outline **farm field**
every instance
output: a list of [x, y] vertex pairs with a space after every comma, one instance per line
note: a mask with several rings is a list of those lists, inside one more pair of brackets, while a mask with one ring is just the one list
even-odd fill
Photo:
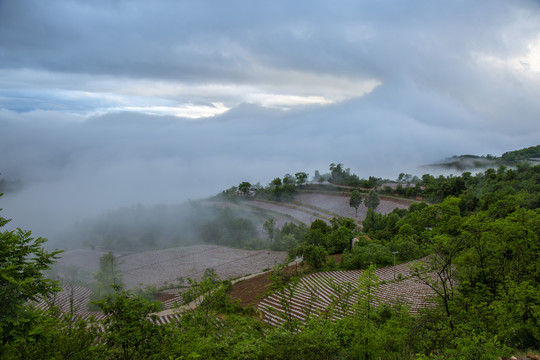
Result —
[[[276, 225], [281, 226], [290, 219], [310, 225], [315, 220], [320, 219], [328, 222], [330, 218], [340, 216], [353, 218], [359, 223], [364, 220], [367, 213], [367, 208], [362, 204], [358, 209], [358, 215], [355, 214], [355, 209], [349, 206], [349, 197], [347, 196], [319, 193], [306, 192], [295, 195], [293, 202], [287, 203], [282, 203], [258, 200], [249, 200], [238, 203], [230, 203], [232, 207], [249, 207], [286, 215], [286, 219], [278, 216], [276, 220]], [[375, 212], [386, 214], [391, 212], [396, 208], [407, 209], [411, 203], [404, 201], [398, 201], [381, 198], [380, 203]], [[227, 203], [219, 202], [220, 206], [226, 206]]]
[[[236, 249], [213, 245], [196, 245], [157, 250], [118, 256], [119, 268], [122, 273], [125, 289], [132, 289], [138, 286], [151, 285], [162, 286], [176, 282], [179, 277], [199, 280], [207, 268], [214, 269], [221, 279], [229, 279], [261, 271], [266, 268], [270, 268], [285, 261], [288, 253], [265, 250], [256, 251]], [[72, 250], [62, 253], [62, 258], [56, 263], [61, 266], [77, 265], [83, 271], [89, 274], [98, 270], [99, 264], [99, 258], [106, 252], [94, 250], [83, 249], [79, 250]]]
[[287, 259], [287, 252], [278, 252], [267, 250], [258, 251], [235, 249], [213, 245], [198, 245], [151, 251], [120, 257], [120, 269], [123, 274], [123, 281], [128, 289], [133, 288], [140, 284], [160, 286], [175, 282], [179, 277], [199, 280], [207, 268], [214, 269], [221, 279], [230, 279], [252, 273], [256, 273], [281, 263]]
[[[257, 273], [284, 262], [288, 256], [285, 252], [241, 250], [212, 245], [196, 245], [133, 253], [115, 254], [118, 260], [123, 282], [126, 289], [133, 289], [150, 285], [158, 287], [170, 287], [160, 293], [158, 297], [166, 310], [181, 301], [181, 289], [175, 286], [180, 278], [184, 279], [189, 278], [199, 280], [208, 268], [213, 269], [221, 279], [231, 279]], [[205, 200], [206, 205], [222, 207], [232, 207], [255, 210], [271, 216], [275, 215], [277, 226], [282, 226], [286, 221], [302, 222], [308, 224], [317, 219], [329, 220], [332, 216], [348, 216], [360, 221], [364, 218], [367, 210], [362, 204], [356, 217], [353, 209], [349, 207], [349, 197], [331, 194], [311, 193], [299, 193], [291, 203], [282, 203], [254, 200], [234, 202]], [[64, 252], [57, 264], [64, 267], [77, 266], [80, 273], [85, 275], [89, 282], [92, 273], [98, 270], [100, 257], [107, 252], [102, 250], [78, 249]], [[54, 301], [65, 311], [69, 311], [71, 300], [79, 317], [100, 316], [99, 312], [89, 312], [86, 307], [91, 291], [86, 287], [67, 284]], [[298, 294], [311, 290], [311, 297], [315, 288], [323, 292], [316, 298], [325, 299], [327, 287], [320, 284], [328, 284], [328, 280], [339, 282], [345, 272], [334, 272], [309, 275], [304, 278], [298, 286]], [[398, 294], [390, 298], [410, 295], [408, 299], [414, 304], [418, 303], [426, 290], [419, 288], [408, 279], [398, 283], [388, 284], [387, 289], [380, 288], [381, 294]], [[257, 277], [251, 282], [241, 282], [235, 285], [236, 290], [252, 294], [250, 304], [256, 298], [260, 298], [269, 285], [268, 273]], [[264, 320], [276, 325], [279, 311], [279, 294], [272, 294], [261, 302], [259, 308], [264, 315]], [[377, 212], [388, 213], [397, 207], [406, 209], [409, 204], [381, 199]], [[321, 308], [329, 304], [319, 301], [308, 305]], [[381, 279], [386, 279], [382, 268], [377, 272]], [[396, 271], [405, 275], [407, 270], [399, 267]], [[293, 299], [299, 308], [303, 306], [300, 300]], [[359, 273], [352, 272], [349, 276], [359, 276]], [[255, 282], [261, 283], [256, 286], [252, 286]]]
[[[328, 271], [311, 274], [301, 278], [299, 282], [290, 289], [279, 292], [275, 292], [262, 300], [257, 307], [263, 315], [263, 321], [276, 326], [280, 325], [288, 318], [293, 318], [303, 323], [310, 314], [316, 314], [328, 311], [328, 309], [334, 308], [334, 318], [342, 318], [358, 300], [359, 293], [355, 291], [356, 283], [363, 273], [362, 269], [351, 271]], [[411, 313], [416, 313], [421, 309], [431, 305], [434, 292], [426, 285], [418, 282], [410, 276], [408, 263], [392, 267], [378, 268], [375, 273], [381, 282], [379, 289], [374, 292], [375, 300], [372, 305], [376, 306], [385, 303], [390, 304], [399, 301], [409, 306]], [[401, 274], [401, 280], [394, 280], [394, 274]], [[289, 308], [285, 310], [284, 302], [289, 302]]]
[[[358, 216], [356, 216], [354, 208], [350, 207], [349, 202], [349, 196], [343, 196], [318, 193], [300, 193], [295, 196], [294, 200], [300, 203], [309, 205], [326, 210], [344, 217], [349, 217], [361, 221], [364, 219], [367, 213], [367, 207], [362, 203], [358, 209]], [[410, 204], [402, 201], [387, 200], [381, 197], [380, 203], [376, 210], [376, 212], [384, 214], [390, 213], [396, 208], [407, 209]]]
[[[86, 287], [75, 285], [68, 285], [52, 299], [48, 301], [41, 301], [36, 304], [37, 309], [45, 309], [52, 305], [57, 307], [62, 313], [72, 313], [75, 319], [76, 318], [88, 320], [92, 318], [97, 321], [105, 319], [104, 313], [100, 311], [91, 311], [86, 308], [89, 301], [91, 293], [90, 289]], [[157, 314], [157, 318], [153, 321], [158, 324], [166, 324], [179, 319], [181, 315], [177, 313], [169, 313], [163, 312], [163, 314]], [[177, 294], [173, 297], [175, 301], [181, 301], [181, 296]], [[167, 304], [164, 303], [164, 307], [173, 306], [172, 300]]]
[[[146, 285], [166, 286], [175, 283], [179, 277], [199, 280], [207, 268], [213, 268], [221, 279], [230, 279], [253, 273], [258, 273], [265, 269], [270, 268], [285, 261], [287, 257], [286, 252], [241, 250], [211, 245], [199, 245], [152, 251], [120, 256], [119, 260], [125, 288], [130, 289]], [[87, 318], [93, 316], [99, 319], [103, 316], [101, 312], [87, 310], [87, 305], [92, 291], [87, 287], [67, 283], [63, 285], [63, 290], [52, 299], [53, 303], [66, 313], [72, 310], [78, 317]], [[92, 272], [97, 270], [99, 262], [99, 257], [105, 252], [86, 249], [67, 251], [58, 263], [62, 266], [67, 266], [79, 263], [84, 267], [83, 271]], [[172, 288], [160, 292], [159, 298], [165, 309], [173, 307], [175, 303], [181, 303], [181, 288]], [[157, 320], [161, 323], [170, 321], [178, 315], [163, 315]], [[47, 302], [43, 301], [36, 305], [41, 308], [47, 306]]]

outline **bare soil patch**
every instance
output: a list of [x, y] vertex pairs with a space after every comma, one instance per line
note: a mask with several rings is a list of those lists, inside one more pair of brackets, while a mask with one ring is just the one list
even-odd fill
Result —
[[[270, 293], [272, 284], [271, 276], [272, 270], [259, 275], [243, 280], [233, 284], [233, 288], [230, 294], [231, 300], [234, 302], [238, 301], [241, 306], [257, 306], [262, 301], [264, 296]], [[295, 276], [306, 269], [296, 263], [289, 265], [283, 269], [283, 276]]]
[[242, 307], [251, 306], [256, 306], [261, 299], [263, 295], [269, 291], [271, 287], [270, 272], [266, 272], [257, 276], [239, 282], [233, 285], [233, 288], [230, 294], [231, 300], [234, 302], [238, 302]]

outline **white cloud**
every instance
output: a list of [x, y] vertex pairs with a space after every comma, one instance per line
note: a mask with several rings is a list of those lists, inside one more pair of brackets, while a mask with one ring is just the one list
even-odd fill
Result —
[[102, 115], [115, 112], [128, 112], [141, 113], [150, 115], [171, 116], [194, 119], [210, 117], [222, 114], [230, 109], [222, 103], [213, 103], [210, 105], [205, 105], [183, 104], [175, 107], [169, 106], [148, 106], [144, 107], [136, 106], [114, 107], [103, 109], [99, 109], [89, 115], [91, 116]]
[[540, 72], [540, 33], [538, 36], [527, 44], [526, 51], [520, 54], [513, 54], [505, 56], [492, 55], [485, 53], [472, 53], [473, 57], [478, 64], [507, 70], [526, 77], [531, 77]]
[[294, 106], [303, 105], [327, 105], [335, 102], [332, 100], [326, 99], [320, 96], [301, 96], [293, 95], [271, 94], [250, 94], [245, 97], [250, 102], [259, 104], [265, 107], [272, 107], [284, 109], [288, 109]]
[[0, 70], [0, 84], [4, 89], [3, 101], [6, 107], [17, 105], [27, 106], [30, 111], [33, 106], [47, 110], [63, 110], [88, 116], [102, 115], [111, 112], [131, 111], [154, 115], [169, 115], [194, 119], [214, 116], [225, 112], [231, 108], [245, 102], [252, 103], [263, 106], [289, 109], [296, 106], [319, 105], [326, 105], [366, 95], [380, 85], [379, 81], [367, 79], [347, 79], [327, 74], [315, 74], [260, 66], [256, 72], [257, 76], [250, 82], [208, 83], [169, 81], [121, 76], [60, 73], [33, 69]]

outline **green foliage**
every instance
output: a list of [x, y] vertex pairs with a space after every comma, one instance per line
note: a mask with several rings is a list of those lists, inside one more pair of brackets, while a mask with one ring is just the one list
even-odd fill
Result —
[[261, 198], [276, 201], [280, 201], [284, 202], [291, 201], [297, 191], [297, 179], [290, 174], [286, 174], [282, 179], [278, 177], [271, 181], [269, 185], [265, 188], [257, 191], [257, 196]]
[[268, 234], [269, 240], [272, 242], [274, 238], [276, 230], [275, 227], [275, 221], [272, 217], [264, 222], [263, 227], [264, 231]]
[[332, 231], [327, 238], [326, 245], [327, 252], [331, 254], [341, 253], [345, 250], [350, 249], [351, 243], [352, 238], [354, 237], [353, 232], [349, 227], [344, 226], [340, 226], [340, 227]]
[[510, 354], [509, 349], [498, 341], [497, 337], [490, 337], [484, 333], [477, 334], [473, 331], [466, 336], [454, 338], [452, 342], [453, 347], [446, 350], [444, 353], [452, 359], [463, 360], [491, 360], [495, 359], [503, 354], [508, 355]]
[[373, 190], [369, 192], [364, 202], [365, 206], [369, 209], [371, 209], [375, 211], [379, 204], [380, 204], [380, 200], [379, 195]]
[[[29, 302], [50, 296], [59, 290], [57, 283], [43, 276], [43, 271], [48, 270], [55, 261], [60, 251], [47, 252], [42, 246], [47, 240], [43, 238], [33, 238], [30, 231], [25, 231], [18, 229], [14, 231], [0, 231], [0, 352], [3, 345], [20, 337], [24, 338], [33, 335], [37, 317], [30, 307]], [[0, 227], [4, 226], [10, 221], [0, 216]]]
[[37, 360], [46, 359], [67, 359], [80, 360], [101, 359], [100, 352], [101, 346], [96, 344], [96, 340], [99, 335], [99, 329], [97, 325], [80, 319], [74, 319], [72, 314], [60, 314], [58, 310], [53, 307], [47, 312], [33, 312], [36, 320], [35, 325], [32, 331], [32, 336], [20, 336], [15, 340], [5, 345], [0, 353], [1, 359], [33, 359]]
[[318, 219], [313, 222], [310, 228], [301, 240], [297, 248], [293, 253], [300, 254], [306, 250], [305, 246], [318, 247], [322, 248], [326, 253], [331, 254], [340, 253], [351, 248], [350, 247], [351, 241], [355, 236], [356, 225], [353, 219], [347, 218], [332, 218], [330, 227], [325, 221]]
[[512, 162], [510, 161], [528, 160], [526, 159], [539, 158], [540, 156], [540, 145], [538, 145], [518, 150], [504, 153], [501, 157], [502, 160]]
[[94, 281], [92, 285], [92, 292], [90, 309], [95, 310], [97, 309], [96, 301], [104, 299], [108, 296], [112, 295], [116, 292], [115, 288], [122, 285], [122, 280], [121, 282], [122, 275], [118, 267], [118, 261], [111, 250], [109, 252], [100, 257], [100, 261], [99, 270], [93, 274]]
[[290, 251], [294, 249], [297, 245], [299, 243], [304, 240], [305, 237], [308, 230], [307, 226], [303, 224], [297, 225], [291, 222], [288, 222], [283, 225], [281, 229], [275, 229], [275, 233], [274, 240], [271, 245], [271, 250], [282, 251]]
[[351, 270], [354, 269], [363, 269], [367, 268], [371, 265], [384, 266], [388, 266], [393, 264], [393, 256], [389, 248], [381, 244], [370, 242], [363, 246], [359, 245], [355, 246], [350, 253], [344, 254], [341, 260], [341, 264], [342, 268]]
[[296, 180], [296, 184], [298, 185], [302, 185], [307, 181], [308, 175], [307, 173], [303, 172], [299, 172], [295, 173]]
[[357, 175], [351, 173], [349, 168], [345, 169], [343, 168], [343, 164], [340, 163], [336, 165], [337, 164], [332, 163], [329, 167], [331, 174], [329, 181], [334, 184], [340, 185], [353, 186], [359, 186], [363, 183]]
[[252, 185], [251, 184], [251, 183], [245, 181], [241, 183], [240, 183], [238, 187], [238, 191], [239, 189], [244, 195], [248, 195]]
[[131, 359], [148, 358], [159, 348], [162, 331], [161, 326], [149, 320], [154, 317], [149, 315], [159, 310], [159, 305], [155, 302], [151, 302], [143, 298], [134, 296], [128, 291], [122, 290], [121, 286], [115, 286], [115, 294], [107, 296], [105, 299], [97, 302], [98, 306], [104, 313], [106, 317], [103, 321], [103, 325], [107, 330], [101, 339], [105, 349], [108, 358]]
[[355, 210], [356, 215], [357, 215], [357, 211], [362, 202], [362, 196], [360, 192], [356, 190], [353, 190], [353, 191], [351, 194], [349, 202], [350, 207], [353, 207]]
[[319, 269], [326, 263], [328, 254], [323, 246], [320, 245], [302, 244], [295, 249], [294, 255], [303, 257], [303, 261], [315, 269]]

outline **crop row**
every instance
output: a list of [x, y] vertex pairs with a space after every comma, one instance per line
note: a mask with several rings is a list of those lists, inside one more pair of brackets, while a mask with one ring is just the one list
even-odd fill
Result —
[[[297, 283], [272, 294], [259, 303], [258, 308], [263, 313], [263, 320], [269, 324], [278, 326], [284, 323], [287, 319], [294, 320], [304, 323], [311, 316], [324, 314], [333, 318], [337, 319], [353, 312], [354, 306], [367, 297], [366, 289], [359, 289], [358, 281], [364, 272], [360, 270], [352, 271], [330, 271], [311, 274], [304, 277]], [[434, 293], [428, 286], [415, 280], [411, 275], [407, 264], [402, 264], [395, 267], [389, 267], [378, 269], [374, 272], [378, 279], [374, 284], [373, 291], [370, 295], [372, 307], [382, 304], [402, 303], [408, 306], [411, 313], [416, 313], [421, 309], [431, 305]]]

